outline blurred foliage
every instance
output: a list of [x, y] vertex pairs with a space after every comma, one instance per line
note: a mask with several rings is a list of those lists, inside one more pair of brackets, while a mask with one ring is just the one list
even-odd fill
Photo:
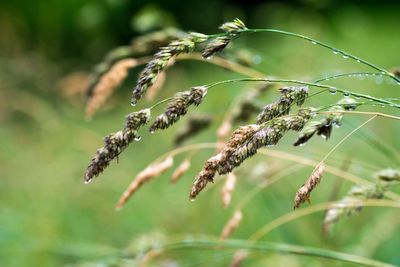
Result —
[[[292, 162], [258, 155], [244, 165], [238, 172], [239, 179], [231, 207], [225, 210], [219, 204], [221, 181], [217, 182], [194, 203], [187, 201], [188, 190], [196, 173], [213, 151], [202, 151], [193, 158], [192, 168], [177, 185], [171, 186], [168, 181], [171, 171], [147, 185], [137, 193], [121, 212], [114, 212], [115, 202], [134, 176], [155, 158], [172, 148], [179, 125], [160, 134], [149, 135], [143, 131], [143, 140], [134, 144], [98, 179], [88, 186], [82, 183], [83, 172], [92, 154], [101, 144], [102, 137], [122, 126], [124, 115], [133, 110], [129, 104], [130, 92], [139, 69], [132, 70], [130, 78], [91, 122], [83, 120], [84, 103], [83, 88], [85, 73], [76, 73], [78, 78], [66, 86], [59, 82], [71, 71], [87, 71], [115, 46], [128, 44], [131, 37], [166, 26], [176, 26], [188, 30], [213, 33], [221, 22], [236, 17], [242, 18], [252, 27], [278, 28], [313, 36], [389, 69], [400, 64], [398, 49], [400, 37], [397, 33], [399, 2], [311, 0], [281, 2], [250, 1], [151, 1], [104, 0], [100, 1], [54, 1], [17, 1], [1, 0], [0, 7], [0, 266], [55, 266], [70, 265], [96, 266], [118, 262], [122, 267], [131, 263], [117, 260], [118, 256], [135, 254], [142, 243], [170, 237], [207, 234], [218, 236], [234, 207], [248, 192], [275, 172], [293, 166]], [[360, 255], [400, 265], [399, 244], [399, 212], [393, 209], [381, 208], [366, 208], [361, 215], [340, 221], [328, 239], [321, 236], [322, 213], [314, 214], [284, 225], [267, 236], [265, 240], [331, 249]], [[368, 70], [309, 43], [275, 35], [261, 34], [244, 37], [234, 42], [233, 49], [250, 49], [256, 63], [255, 68], [270, 75], [288, 78], [309, 79], [345, 71]], [[393, 121], [378, 119], [354, 136], [326, 162], [339, 168], [348, 165], [348, 171], [369, 180], [373, 172], [386, 167], [399, 167], [400, 129]], [[292, 210], [293, 194], [313, 169], [305, 167], [279, 181], [256, 196], [244, 211], [244, 218], [234, 237], [245, 239], [266, 223]], [[166, 85], [158, 98], [164, 98], [185, 87], [240, 76], [205, 63], [187, 61], [179, 63], [168, 71]], [[186, 142], [206, 142], [216, 140], [215, 131], [223, 118], [222, 114], [244, 85], [229, 85], [209, 93], [199, 110], [216, 115], [210, 128]], [[354, 127], [364, 121], [363, 117], [349, 116], [328, 142], [313, 140], [304, 148], [292, 148], [293, 135], [286, 137], [277, 149], [303, 157], [318, 160]], [[232, 258], [233, 252], [175, 251], [159, 258], [169, 266], [226, 266]], [[249, 258], [244, 266], [337, 266], [336, 262], [293, 256], [257, 253]], [[352, 88], [380, 97], [400, 97], [389, 80], [346, 78], [329, 82], [333, 85]], [[313, 197], [313, 204], [339, 198], [353, 185], [327, 174]], [[261, 100], [267, 104], [277, 95], [269, 91]], [[314, 106], [323, 105], [325, 98], [312, 99]], [[266, 173], [259, 176], [253, 173], [261, 168]], [[398, 110], [381, 110], [398, 115]], [[143, 102], [137, 109], [152, 104]], [[185, 125], [186, 117], [180, 124]]]

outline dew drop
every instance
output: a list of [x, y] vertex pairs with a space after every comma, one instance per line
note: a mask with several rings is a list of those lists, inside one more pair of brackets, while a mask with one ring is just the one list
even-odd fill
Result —
[[337, 90], [334, 88], [329, 88], [330, 95], [331, 94], [333, 95], [337, 93]]
[[339, 55], [339, 51], [335, 50], [333, 50], [333, 53], [337, 55], [338, 53]]
[[349, 56], [345, 54], [342, 54], [342, 57], [345, 59], [347, 59]]
[[347, 92], [343, 92], [343, 96], [345, 97], [349, 97], [350, 95], [350, 93], [346, 91]]
[[193, 202], [197, 199], [194, 198], [190, 198], [190, 202]]
[[310, 42], [313, 44], [317, 44], [317, 42], [315, 41]]
[[136, 99], [132, 99], [131, 102], [131, 106], [134, 106], [132, 107], [136, 106], [137, 102], [137, 100]]
[[306, 145], [306, 143], [302, 143], [298, 145], [298, 146], [302, 147]]
[[141, 136], [140, 135], [136, 135], [134, 138], [135, 141], [140, 141], [141, 140]]
[[387, 73], [385, 71], [381, 71], [381, 74], [385, 75]]
[[93, 180], [91, 179], [87, 180], [86, 181], [85, 179], [84, 184], [88, 184]]
[[355, 60], [359, 63], [361, 63], [361, 60], [359, 59]]
[[150, 133], [153, 134], [155, 133], [155, 130], [150, 130]]

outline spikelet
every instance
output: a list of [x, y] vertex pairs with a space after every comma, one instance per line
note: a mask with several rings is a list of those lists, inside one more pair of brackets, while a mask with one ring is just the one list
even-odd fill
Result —
[[134, 112], [129, 114], [126, 119], [125, 127], [121, 130], [115, 133], [109, 135], [104, 138], [104, 146], [97, 150], [96, 154], [87, 168], [85, 173], [84, 178], [85, 183], [89, 183], [92, 179], [100, 174], [109, 164], [113, 159], [118, 157], [121, 152], [134, 140], [140, 140], [140, 136], [138, 133], [138, 129], [149, 121], [150, 117], [150, 109], [145, 109], [138, 112]]
[[105, 102], [116, 89], [120, 86], [127, 76], [130, 69], [138, 65], [138, 62], [134, 59], [124, 59], [117, 62], [110, 68], [108, 72], [104, 73], [96, 85], [93, 90], [92, 96], [88, 100], [86, 108], [86, 117], [91, 118], [95, 113]]
[[238, 148], [250, 139], [260, 129], [260, 125], [252, 124], [251, 125], [243, 126], [238, 129], [234, 131], [232, 135], [226, 144], [223, 148], [220, 153], [221, 155], [221, 159], [219, 163], [219, 167], [218, 170], [219, 174], [225, 174], [230, 172], [233, 168], [233, 167], [228, 160], [232, 155], [232, 154], [236, 152]]
[[236, 182], [237, 178], [235, 174], [232, 172], [230, 173], [228, 173], [223, 187], [221, 191], [221, 196], [223, 207], [226, 208], [228, 207], [231, 201], [232, 197], [232, 193], [235, 187]]
[[277, 118], [270, 122], [270, 126], [264, 127], [254, 124], [241, 127], [235, 131], [220, 153], [208, 160], [197, 177], [191, 191], [190, 196], [192, 200], [205, 188], [208, 182], [212, 180], [216, 173], [221, 174], [225, 174], [230, 172], [241, 164], [246, 159], [254, 155], [262, 147], [275, 145], [283, 136], [288, 130], [300, 130], [314, 113], [314, 109], [310, 108], [303, 109], [300, 109], [297, 114], [290, 116], [279, 118]]
[[223, 50], [229, 44], [232, 39], [238, 36], [241, 32], [243, 30], [247, 29], [245, 25], [242, 21], [238, 19], [235, 19], [231, 22], [227, 22], [220, 26], [220, 28], [228, 34], [228, 36], [224, 36], [218, 37], [212, 40], [206, 47], [202, 54], [203, 58], [208, 59], [209, 59], [217, 53]]
[[241, 211], [240, 210], [236, 210], [232, 217], [229, 220], [224, 227], [221, 233], [220, 238], [221, 241], [225, 240], [230, 237], [240, 224], [243, 216]]
[[189, 169], [191, 164], [191, 162], [190, 158], [187, 158], [176, 168], [171, 177], [171, 183], [175, 184]]
[[147, 167], [139, 173], [125, 191], [119, 200], [116, 206], [117, 210], [121, 209], [133, 194], [146, 182], [150, 181], [152, 178], [160, 176], [162, 174], [173, 166], [173, 158], [174, 157], [170, 156], [162, 161], [151, 165]]
[[199, 193], [204, 189], [209, 182], [213, 182], [213, 179], [217, 172], [218, 166], [221, 156], [221, 154], [217, 154], [217, 155], [207, 160], [204, 165], [203, 168], [197, 176], [189, 194], [189, 199], [192, 201], [196, 198]]
[[326, 116], [319, 120], [313, 120], [308, 123], [300, 133], [298, 138], [293, 145], [295, 146], [299, 146], [303, 145], [316, 134], [322, 137], [326, 140], [330, 138], [333, 126], [339, 127], [341, 124], [343, 116], [340, 112], [346, 110], [353, 110], [357, 107], [356, 100], [350, 97], [346, 97], [336, 103], [339, 104], [334, 106], [328, 110], [333, 112], [337, 111], [339, 113], [333, 113]]
[[160, 72], [164, 70], [168, 63], [173, 57], [183, 53], [188, 53], [192, 52], [196, 45], [207, 40], [208, 36], [203, 34], [197, 33], [191, 33], [185, 38], [170, 42], [167, 46], [161, 47], [159, 51], [154, 55], [152, 60], [146, 65], [144, 70], [140, 74], [138, 78], [136, 86], [133, 91], [132, 96], [132, 100], [131, 102], [134, 106], [142, 96], [156, 81]]
[[194, 115], [190, 117], [184, 126], [184, 127], [179, 130], [176, 135], [174, 139], [174, 143], [175, 145], [179, 145], [188, 139], [200, 133], [211, 125], [212, 120], [212, 116], [208, 114], [194, 114]]
[[379, 172], [375, 173], [375, 177], [380, 180], [387, 182], [398, 181], [400, 181], [400, 170], [396, 169], [388, 168], [386, 169], [380, 170]]
[[262, 127], [255, 133], [243, 144], [238, 147], [231, 155], [224, 164], [225, 164], [223, 168], [226, 173], [237, 167], [245, 160], [250, 157], [256, 154], [259, 149], [263, 147], [267, 147], [276, 145], [286, 132], [290, 130], [298, 131], [302, 129], [307, 122], [314, 114], [314, 109], [310, 108], [305, 108], [299, 110], [297, 114], [291, 115], [289, 116], [276, 118], [269, 122], [269, 125], [265, 127]]
[[344, 217], [359, 213], [362, 210], [364, 201], [370, 199], [380, 199], [384, 198], [385, 192], [393, 186], [399, 184], [400, 178], [400, 170], [394, 169], [384, 169], [374, 174], [376, 180], [374, 184], [368, 185], [356, 186], [352, 187], [345, 197], [340, 200], [338, 204], [333, 206], [326, 212], [325, 217], [323, 223], [323, 229], [325, 234], [327, 234], [334, 224]]
[[164, 85], [166, 80], [166, 73], [167, 72], [163, 71], [159, 73], [157, 81], [148, 89], [146, 96], [146, 100], [151, 101], [153, 101], [157, 96]]
[[322, 177], [325, 171], [325, 166], [324, 162], [320, 162], [316, 167], [306, 182], [300, 187], [295, 196], [294, 203], [294, 208], [299, 208], [302, 203], [306, 201], [309, 201], [311, 193], [321, 180]]
[[149, 129], [150, 132], [153, 132], [159, 129], [165, 129], [169, 127], [180, 119], [180, 117], [186, 114], [188, 110], [189, 106], [193, 105], [198, 106], [201, 102], [204, 97], [207, 93], [207, 86], [199, 86], [197, 87], [192, 87], [191, 90], [178, 93], [173, 98], [168, 104], [166, 109], [164, 113], [158, 116], [152, 124]]
[[299, 106], [303, 104], [305, 100], [308, 95], [309, 90], [307, 86], [294, 86], [290, 87], [285, 87], [280, 89], [281, 95], [280, 99], [270, 104], [266, 105], [257, 117], [257, 125], [268, 121], [275, 117], [284, 115], [289, 114], [290, 109], [292, 104], [295, 103]]

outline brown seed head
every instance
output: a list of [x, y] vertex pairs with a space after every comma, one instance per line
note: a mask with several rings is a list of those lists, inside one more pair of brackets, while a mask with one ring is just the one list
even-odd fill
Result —
[[309, 201], [310, 195], [311, 193], [320, 181], [325, 171], [325, 166], [324, 162], [320, 162], [316, 167], [306, 182], [306, 183], [301, 186], [297, 192], [295, 196], [294, 204], [294, 208], [299, 208], [301, 204], [307, 200], [308, 201]]

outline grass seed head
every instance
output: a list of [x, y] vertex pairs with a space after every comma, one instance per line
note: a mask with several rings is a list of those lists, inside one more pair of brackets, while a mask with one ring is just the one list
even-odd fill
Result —
[[306, 182], [300, 187], [295, 196], [294, 203], [294, 208], [299, 208], [301, 204], [305, 202], [305, 201], [309, 201], [311, 193], [321, 180], [322, 177], [325, 171], [325, 166], [324, 162], [320, 162], [316, 167]]
[[104, 138], [104, 146], [96, 151], [96, 154], [87, 168], [85, 173], [84, 178], [85, 183], [89, 183], [93, 178], [97, 176], [104, 171], [104, 170], [115, 157], [116, 159], [119, 155], [132, 141], [140, 139], [140, 137], [137, 131], [140, 127], [146, 123], [150, 118], [150, 109], [145, 109], [138, 112], [134, 112], [128, 115], [126, 119], [125, 128], [115, 133], [109, 135]]

